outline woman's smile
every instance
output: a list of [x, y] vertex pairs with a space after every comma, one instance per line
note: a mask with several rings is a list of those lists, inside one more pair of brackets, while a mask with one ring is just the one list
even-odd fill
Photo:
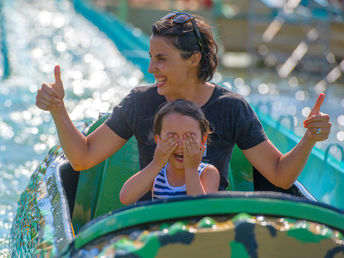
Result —
[[167, 79], [165, 78], [155, 77], [156, 85], [156, 87], [160, 88], [161, 87], [166, 83]]

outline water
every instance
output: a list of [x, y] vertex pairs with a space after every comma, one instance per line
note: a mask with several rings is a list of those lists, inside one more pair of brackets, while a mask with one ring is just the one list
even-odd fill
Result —
[[108, 39], [86, 20], [74, 12], [68, 1], [32, 1], [24, 0], [8, 1], [4, 0], [3, 5], [3, 12], [8, 41], [11, 70], [11, 77], [7, 80], [0, 82], [0, 170], [1, 177], [0, 184], [0, 256], [8, 254], [8, 237], [12, 221], [16, 212], [17, 203], [20, 193], [25, 189], [31, 174], [50, 148], [57, 143], [56, 131], [49, 113], [38, 109], [35, 105], [35, 95], [42, 82], [50, 82], [54, 79], [53, 74], [53, 66], [60, 63], [66, 94], [65, 102], [72, 119], [80, 125], [87, 118], [97, 118], [100, 112], [109, 112], [133, 87], [138, 85], [144, 75], [124, 59], [110, 40]]
[[[142, 82], [142, 73], [125, 61], [116, 48], [98, 29], [76, 13], [67, 1], [11, 0], [3, 0], [3, 13], [9, 49], [11, 69], [11, 76], [8, 80], [0, 81], [0, 229], [0, 256], [8, 255], [8, 237], [12, 221], [16, 212], [17, 203], [20, 193], [25, 189], [31, 174], [50, 148], [57, 143], [56, 130], [48, 112], [41, 111], [35, 105], [35, 95], [42, 82], [49, 82], [53, 80], [53, 68], [55, 64], [60, 64], [66, 92], [65, 102], [72, 119], [79, 125], [89, 118], [97, 119], [99, 112], [111, 111], [114, 105], [134, 87]], [[302, 122], [314, 103], [317, 93], [315, 82], [294, 78], [283, 81], [266, 73], [249, 78], [244, 74], [223, 75], [216, 73], [214, 81], [225, 80], [227, 86], [245, 96], [251, 103], [256, 104], [260, 101], [271, 102], [272, 114], [276, 119], [282, 114], [291, 114], [294, 118], [296, 131], [299, 135], [303, 134]], [[331, 114], [333, 126], [329, 141], [316, 145], [324, 150], [329, 143], [339, 143], [343, 145], [344, 137], [344, 88], [338, 84], [327, 88], [327, 97], [322, 110]], [[337, 155], [334, 149], [332, 154]]]

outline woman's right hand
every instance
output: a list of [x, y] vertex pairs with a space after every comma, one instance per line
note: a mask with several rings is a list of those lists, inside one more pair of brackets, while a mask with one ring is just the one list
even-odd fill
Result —
[[57, 110], [59, 106], [63, 105], [63, 99], [65, 95], [65, 94], [62, 81], [60, 75], [60, 68], [57, 64], [54, 69], [55, 82], [47, 84], [48, 83], [43, 83], [41, 88], [38, 91], [36, 97], [36, 103], [37, 107], [43, 110], [48, 111], [52, 111]]

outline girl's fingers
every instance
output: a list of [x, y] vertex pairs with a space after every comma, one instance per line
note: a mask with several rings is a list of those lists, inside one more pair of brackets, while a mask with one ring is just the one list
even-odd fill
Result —
[[198, 142], [195, 135], [189, 134], [187, 134], [183, 136], [183, 150], [184, 158], [183, 160], [184, 168], [188, 167], [189, 168], [196, 168], [198, 167], [203, 155], [203, 151], [201, 147], [200, 142]]
[[174, 151], [177, 146], [177, 140], [175, 136], [172, 136], [170, 137], [160, 141], [158, 145], [168, 154], [169, 154]]
[[194, 149], [194, 144], [193, 140], [190, 135], [188, 137], [187, 135], [184, 139], [186, 145], [187, 151], [191, 153]]
[[166, 145], [168, 149], [174, 148], [177, 143], [177, 138], [174, 136], [171, 137], [166, 140]]
[[173, 152], [174, 152], [174, 151], [177, 147], [178, 143], [177, 145], [177, 142], [173, 142], [175, 143], [170, 144], [168, 150], [167, 150], [169, 155], [170, 154]]
[[196, 151], [200, 150], [199, 145], [196, 140], [196, 139], [195, 135], [190, 134], [188, 135], [187, 135], [186, 139], [189, 145], [189, 148], [193, 150], [197, 150]]
[[153, 159], [161, 165], [165, 165], [169, 158], [171, 154], [172, 153], [173, 153], [177, 146], [177, 144], [176, 140], [172, 138], [173, 139], [168, 138], [160, 141], [158, 141], [157, 146], [155, 150]]
[[189, 141], [188, 142], [187, 137], [184, 136], [182, 141], [183, 145], [182, 143], [183, 147], [184, 157], [188, 155], [190, 153], [191, 149], [191, 147]]
[[183, 142], [185, 142], [185, 146], [186, 150], [189, 154], [193, 153], [197, 154], [201, 151], [200, 143], [197, 142], [196, 137], [197, 136], [190, 134], [188, 134], [184, 136]]
[[165, 138], [160, 141], [161, 144], [166, 145], [170, 144], [170, 143], [175, 141], [176, 139], [176, 137], [174, 136], [168, 136], [168, 138]]
[[188, 148], [188, 144], [185, 138], [183, 138], [182, 143], [184, 156], [187, 156], [185, 155], [189, 152]]

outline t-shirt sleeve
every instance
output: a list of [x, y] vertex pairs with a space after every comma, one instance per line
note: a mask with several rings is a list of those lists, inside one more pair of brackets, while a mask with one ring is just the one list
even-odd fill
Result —
[[116, 134], [125, 139], [131, 138], [133, 134], [134, 122], [134, 117], [136, 113], [136, 97], [135, 90], [132, 90], [118, 105], [114, 107], [111, 115], [105, 122]]
[[236, 118], [236, 124], [234, 132], [234, 140], [240, 149], [244, 150], [253, 147], [266, 140], [267, 138], [262, 125], [252, 107], [242, 98], [236, 105], [237, 109], [235, 114]]

